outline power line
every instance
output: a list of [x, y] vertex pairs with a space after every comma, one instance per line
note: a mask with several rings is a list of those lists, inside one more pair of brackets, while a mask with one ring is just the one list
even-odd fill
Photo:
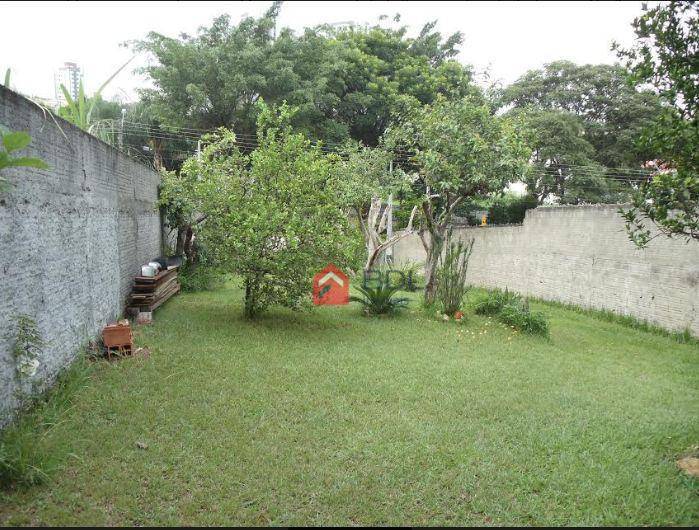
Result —
[[[162, 135], [177, 135], [174, 137], [185, 137], [198, 140], [202, 134], [217, 132], [221, 127], [206, 129], [165, 125], [155, 126], [146, 123], [124, 120], [124, 124], [128, 125], [138, 130], [149, 131], [153, 131], [157, 134]], [[614, 171], [624, 174], [633, 174], [646, 175], [653, 172], [651, 170], [634, 168], [623, 168], [613, 168]], [[258, 141], [258, 137], [254, 134], [238, 133], [234, 132], [236, 138], [240, 138], [249, 143]], [[322, 143], [322, 148], [338, 147], [342, 147], [343, 144], [328, 142], [317, 142], [311, 141], [312, 144]], [[400, 154], [413, 157], [415, 153], [401, 148], [395, 148], [393, 151]], [[574, 164], [565, 164], [565, 168], [591, 168], [596, 167]], [[170, 131], [181, 131], [178, 133], [170, 133]], [[612, 171], [612, 168], [606, 168], [607, 171]]]
[[[609, 168], [602, 166], [588, 166], [577, 164], [566, 164], [561, 167], [533, 167], [529, 175], [542, 177], [547, 176], [557, 177], [562, 176], [567, 180], [572, 177], [581, 176], [625, 183], [635, 183], [652, 178], [654, 171], [645, 169], [625, 168]], [[217, 129], [199, 129], [184, 127], [165, 126], [157, 127], [147, 124], [124, 120], [125, 127], [121, 131], [113, 127], [106, 132], [114, 134], [121, 132], [128, 137], [145, 136], [149, 139], [180, 141], [188, 143], [193, 143], [201, 138], [201, 133], [217, 132]], [[257, 149], [260, 145], [258, 137], [250, 134], [235, 134], [236, 138], [236, 144], [245, 149]], [[343, 144], [337, 144], [311, 141], [311, 144], [326, 153], [342, 154], [338, 149], [334, 149], [330, 146], [339, 147]], [[398, 162], [411, 163], [415, 153], [399, 149], [394, 151], [394, 160]], [[173, 154], [190, 156], [195, 154], [195, 150], [190, 151], [180, 150], [175, 151], [166, 146], [163, 150]], [[566, 175], [561, 175], [560, 170], [570, 172]], [[181, 132], [170, 132], [169, 128]]]
[[[188, 137], [184, 137], [169, 135], [157, 134], [159, 135], [151, 135], [147, 138], [151, 139], [172, 140], [191, 142], [194, 143], [195, 139]], [[242, 141], [236, 139], [235, 144], [245, 149], [256, 149], [260, 147], [260, 143], [256, 140]], [[341, 151], [336, 150], [315, 144], [311, 144], [323, 152], [330, 154], [334, 154], [343, 155]], [[127, 137], [140, 137], [141, 135], [140, 131], [133, 131], [126, 129], [121, 133]], [[186, 154], [192, 156], [196, 153], [193, 148], [192, 151], [178, 150], [178, 154]], [[400, 161], [407, 162], [410, 160], [407, 157], [397, 156], [393, 159]], [[164, 147], [163, 150], [173, 152], [172, 148]]]
[[[152, 131], [159, 135], [166, 134], [173, 134], [184, 137], [199, 139], [201, 135], [208, 133], [216, 133], [220, 128], [204, 129], [199, 129], [183, 127], [169, 126], [153, 126], [149, 124], [124, 120], [124, 124], [136, 130]], [[335, 142], [317, 141], [310, 140], [313, 145], [322, 144], [321, 148], [343, 147], [344, 144]], [[258, 135], [243, 133], [237, 133], [233, 131], [236, 137], [248, 141], [258, 141]], [[400, 148], [397, 148], [392, 151], [402, 154], [411, 155], [414, 153]], [[179, 132], [171, 133], [170, 130]]]

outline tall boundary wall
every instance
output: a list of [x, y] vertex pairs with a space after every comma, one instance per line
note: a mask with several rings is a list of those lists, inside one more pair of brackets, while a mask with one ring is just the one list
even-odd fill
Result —
[[[629, 315], [670, 330], [690, 330], [694, 336], [699, 336], [699, 243], [661, 236], [653, 240], [646, 249], [638, 249], [628, 238], [616, 205], [576, 206], [544, 207], [528, 210], [523, 225], [455, 228], [454, 235], [458, 238], [475, 239], [467, 279], [473, 285], [491, 288], [507, 288], [525, 295], [596, 309], [610, 310], [622, 315]], [[397, 263], [424, 262], [425, 253], [418, 236], [409, 236], [394, 246], [394, 259]]]
[[[31, 101], [0, 86], [0, 123], [12, 130], [29, 132], [33, 142], [19, 155], [39, 157], [49, 165], [49, 169], [15, 168], [4, 170], [3, 174], [13, 185], [0, 195], [0, 322], [4, 323], [0, 337], [0, 425], [6, 422], [18, 405], [22, 393], [41, 390], [51, 383], [59, 371], [73, 360], [80, 347], [98, 335], [103, 326], [123, 312], [133, 278], [140, 271], [140, 265], [161, 254], [161, 219], [156, 207], [160, 177], [153, 169], [138, 162], [60, 118], [53, 118]], [[24, 313], [35, 320], [46, 344], [38, 360], [40, 364], [35, 375], [27, 380], [18, 377], [12, 352], [16, 330], [16, 317]]]

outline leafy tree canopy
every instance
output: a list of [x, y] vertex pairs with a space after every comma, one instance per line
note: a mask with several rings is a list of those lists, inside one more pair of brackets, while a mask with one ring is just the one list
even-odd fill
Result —
[[473, 90], [470, 70], [454, 59], [463, 38], [458, 33], [445, 38], [435, 30], [435, 22], [428, 22], [416, 38], [406, 37], [406, 28], [390, 29], [379, 26], [319, 27], [308, 29], [299, 35], [288, 29], [275, 30], [281, 3], [276, 3], [265, 15], [257, 19], [249, 17], [233, 25], [227, 15], [216, 18], [210, 27], [202, 27], [195, 36], [183, 35], [175, 39], [151, 32], [144, 40], [132, 44], [135, 49], [152, 55], [156, 62], [144, 70], [155, 83], [155, 89], [143, 91], [142, 96], [153, 108], [164, 124], [208, 129], [223, 126], [233, 128], [241, 141], [254, 138], [257, 114], [256, 101], [261, 98], [273, 106], [284, 101], [298, 109], [291, 123], [314, 138], [337, 144], [351, 137], [371, 146], [375, 145], [392, 119], [403, 96], [424, 104], [430, 104], [438, 95], [459, 98]]
[[330, 261], [343, 268], [352, 255], [353, 239], [346, 215], [331, 176], [332, 160], [300, 134], [292, 132], [293, 110], [283, 104], [278, 113], [258, 101], [258, 148], [250, 155], [240, 152], [234, 133], [224, 129], [208, 139], [200, 160], [195, 156], [186, 162], [181, 172], [181, 178], [194, 185], [192, 190], [186, 182], [182, 187], [187, 197], [193, 197], [194, 205], [180, 205], [182, 213], [197, 211], [207, 218], [200, 224], [198, 235], [216, 263], [242, 278], [245, 283], [245, 312], [247, 317], [254, 317], [273, 304], [297, 308], [309, 302], [312, 276]]
[[659, 4], [634, 20], [633, 26], [637, 37], [636, 46], [626, 50], [616, 47], [620, 56], [626, 60], [633, 81], [640, 85], [651, 85], [667, 104], [660, 116], [645, 128], [640, 144], [658, 152], [665, 169], [644, 186], [635, 197], [632, 208], [624, 212], [630, 237], [638, 246], [643, 247], [654, 237], [644, 223], [646, 219], [654, 223], [661, 234], [699, 240], [699, 118], [696, 113], [699, 106], [699, 4], [693, 1], [674, 1]]
[[585, 140], [593, 147], [593, 153], [586, 153], [591, 159], [607, 167], [636, 167], [656, 156], [654, 148], [637, 146], [636, 141], [642, 130], [662, 112], [661, 100], [652, 91], [636, 89], [628, 83], [626, 69], [617, 65], [577, 65], [569, 61], [557, 61], [546, 65], [541, 69], [529, 71], [514, 83], [504, 89], [500, 95], [500, 105], [505, 107], [528, 108], [550, 111], [560, 110], [578, 116], [583, 124]]
[[508, 115], [520, 117], [525, 124], [529, 142], [533, 150], [532, 159], [532, 166], [525, 177], [528, 193], [534, 196], [540, 204], [551, 198], [555, 198], [559, 202], [565, 204], [616, 202], [620, 199], [623, 187], [621, 183], [604, 178], [605, 169], [595, 160], [595, 148], [589, 141], [585, 133], [585, 123], [581, 117], [571, 112], [563, 110], [545, 110], [529, 107], [523, 109], [513, 109]]
[[421, 189], [420, 204], [424, 229], [421, 234], [427, 255], [425, 270], [426, 283], [425, 298], [427, 303], [433, 303], [437, 286], [435, 274], [437, 263], [444, 247], [445, 236], [454, 210], [464, 199], [486, 196], [491, 193], [501, 192], [509, 182], [522, 179], [531, 150], [526, 140], [521, 120], [508, 116], [498, 116], [493, 113], [491, 107], [482, 97], [468, 96], [457, 101], [439, 97], [431, 105], [415, 106], [409, 110], [397, 125], [389, 130], [386, 136], [387, 146], [402, 147], [413, 153], [412, 162], [417, 171], [414, 175], [416, 189]]

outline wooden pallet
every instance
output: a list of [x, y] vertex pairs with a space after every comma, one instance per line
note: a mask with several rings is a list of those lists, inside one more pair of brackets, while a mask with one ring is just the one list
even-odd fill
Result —
[[169, 292], [174, 284], [179, 284], [178, 279], [176, 275], [171, 275], [161, 283], [150, 286], [147, 290], [142, 288], [137, 290], [135, 289], [131, 296], [131, 300], [143, 304], [150, 304], [160, 299], [165, 293]]
[[131, 307], [137, 307], [140, 312], [150, 312], [154, 310], [180, 291], [180, 287], [179, 283], [174, 283], [170, 289], [162, 294], [159, 298], [145, 301], [132, 300]]
[[141, 312], [150, 312], [154, 310], [180, 291], [180, 286], [176, 267], [162, 272], [154, 277], [137, 276], [134, 281], [133, 291], [130, 298], [130, 307], [136, 309]]

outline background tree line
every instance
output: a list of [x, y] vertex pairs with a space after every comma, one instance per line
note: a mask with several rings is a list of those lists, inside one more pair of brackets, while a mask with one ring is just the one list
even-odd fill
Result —
[[[483, 97], [494, 112], [521, 113], [529, 122], [536, 159], [542, 164], [638, 168], [659, 153], [649, 147], [639, 147], [635, 141], [641, 130], [658, 117], [663, 107], [660, 98], [650, 90], [639, 90], [628, 83], [625, 67], [604, 65], [576, 65], [567, 61], [558, 61], [528, 72], [512, 85], [500, 89], [484, 90], [476, 84], [472, 68], [455, 60], [463, 40], [462, 34], [440, 35], [434, 21], [425, 25], [416, 37], [408, 37], [406, 27], [390, 28], [379, 25], [307, 28], [301, 35], [276, 25], [282, 3], [277, 3], [260, 18], [248, 17], [233, 25], [227, 15], [216, 18], [209, 27], [203, 27], [195, 34], [172, 38], [156, 33], [130, 45], [136, 52], [149, 54], [155, 61], [143, 70], [153, 82], [154, 88], [141, 91], [141, 101], [128, 110], [127, 121], [149, 124], [156, 131], [180, 128], [209, 130], [222, 126], [234, 129], [240, 139], [254, 139], [258, 111], [255, 102], [260, 99], [273, 106], [286, 102], [297, 109], [292, 125], [311, 139], [332, 147], [351, 139], [371, 147], [377, 146], [384, 132], [408, 106], [432, 104], [438, 97], [456, 101], [468, 95]], [[543, 199], [556, 187], [542, 182], [535, 192]], [[177, 166], [177, 157], [168, 158], [168, 145], [160, 148], [170, 170]]]
[[[394, 191], [401, 206], [398, 217], [406, 223], [413, 208], [424, 206], [424, 196], [429, 196], [428, 169], [451, 164], [438, 158], [443, 155], [458, 160], [463, 153], [452, 146], [424, 146], [414, 127], [418, 123], [436, 139], [444, 125], [451, 124], [454, 144], [481, 137], [479, 131], [452, 122], [455, 112], [476, 112], [518, 123], [518, 141], [529, 147], [529, 165], [516, 177], [527, 184], [528, 197], [514, 208], [552, 201], [568, 204], [635, 201], [628, 218], [630, 228], [637, 227], [635, 241], [641, 245], [649, 236], [640, 217], [667, 221], [669, 233], [679, 231], [668, 212], [679, 205], [691, 221], [695, 222], [697, 129], [694, 103], [697, 80], [697, 5], [688, 1], [663, 4], [636, 18], [637, 47], [618, 51], [625, 65], [580, 65], [560, 60], [530, 71], [507, 87], [478, 86], [472, 68], [456, 60], [463, 38], [460, 33], [443, 37], [429, 21], [415, 37], [408, 36], [407, 27], [378, 25], [319, 26], [296, 33], [277, 24], [282, 3], [276, 2], [261, 18], [248, 17], [233, 25], [228, 16], [221, 16], [195, 34], [172, 38], [154, 32], [130, 44], [134, 52], [148, 54], [153, 60], [143, 71], [153, 81], [153, 89], [142, 90], [140, 101], [128, 107], [121, 139], [125, 148], [151, 160], [158, 167], [177, 171], [193, 151], [202, 132], [223, 126], [235, 132], [236, 141], [245, 154], [256, 149], [260, 100], [272, 108], [286, 104], [295, 110], [290, 116], [290, 126], [314, 143], [346, 154], [348, 143], [385, 150], [402, 174], [419, 176], [390, 189], [383, 186], [382, 195]], [[470, 208], [490, 207], [509, 182], [497, 171], [479, 193], [464, 193], [448, 212], [467, 215]], [[665, 176], [665, 188], [650, 188], [651, 173], [643, 166], [656, 160], [666, 167], [678, 166], [681, 177], [670, 183]], [[443, 109], [451, 109], [442, 124], [432, 124], [425, 113], [420, 123], [421, 108], [437, 114]], [[372, 198], [367, 196], [356, 210], [360, 218], [369, 212]], [[109, 103], [99, 102], [97, 116], [115, 115]], [[648, 208], [648, 198], [665, 205], [656, 212]], [[453, 176], [469, 166], [475, 155], [460, 168], [451, 167]], [[169, 212], [174, 224], [180, 223], [177, 207]], [[192, 225], [183, 224], [180, 233], [191, 234]], [[692, 238], [696, 225], [681, 228]], [[417, 223], [430, 224], [423, 214]], [[486, 129], [497, 122], [481, 122]], [[424, 158], [431, 151], [435, 159]]]

